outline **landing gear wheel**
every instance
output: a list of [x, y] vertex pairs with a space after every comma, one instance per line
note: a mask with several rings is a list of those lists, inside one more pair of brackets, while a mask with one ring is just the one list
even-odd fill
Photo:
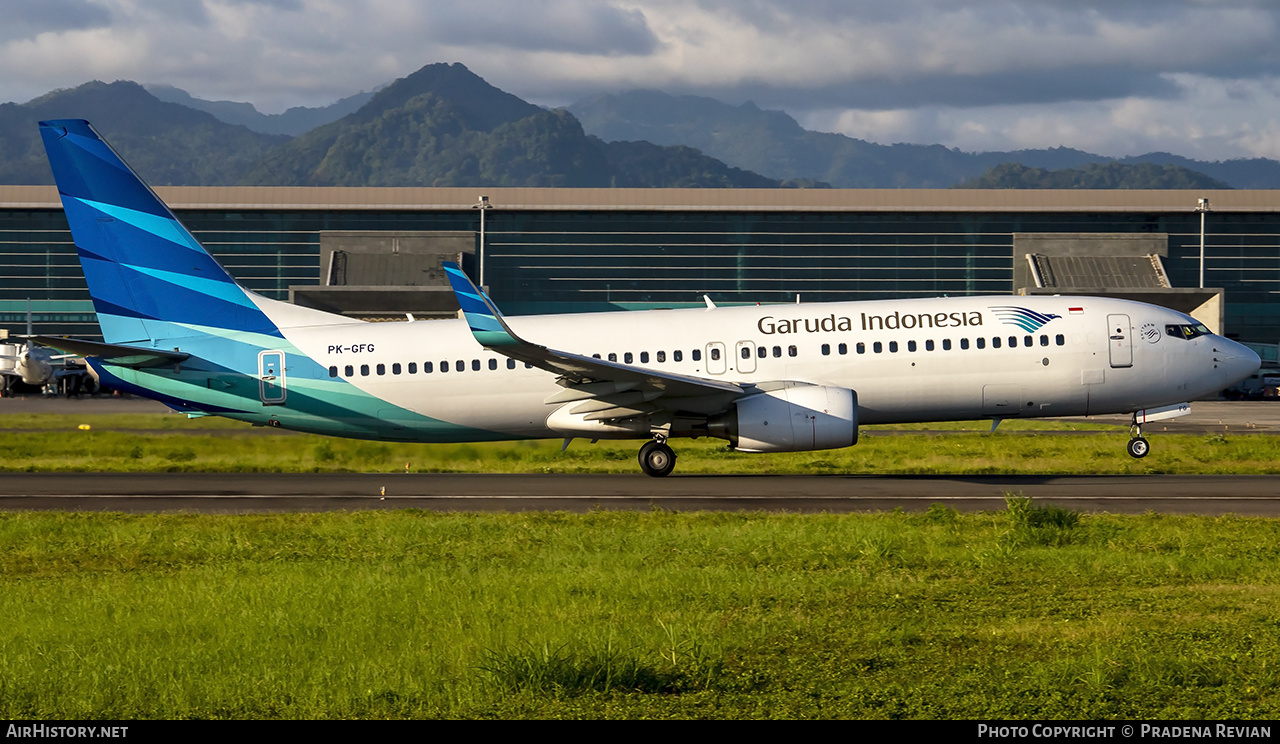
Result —
[[1143, 458], [1150, 452], [1150, 445], [1146, 439], [1139, 436], [1129, 440], [1127, 447], [1128, 454], [1134, 458]]
[[639, 463], [644, 473], [653, 477], [663, 477], [669, 474], [674, 468], [676, 456], [673, 450], [666, 444], [651, 440], [641, 447], [638, 457]]

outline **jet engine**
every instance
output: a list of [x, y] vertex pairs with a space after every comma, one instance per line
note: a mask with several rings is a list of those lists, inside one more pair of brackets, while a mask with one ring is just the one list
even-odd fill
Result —
[[728, 440], [736, 450], [746, 452], [788, 452], [840, 448], [854, 445], [857, 440], [857, 394], [854, 390], [790, 382], [786, 387], [746, 397], [735, 402], [728, 412], [711, 418], [708, 425], [709, 435]]

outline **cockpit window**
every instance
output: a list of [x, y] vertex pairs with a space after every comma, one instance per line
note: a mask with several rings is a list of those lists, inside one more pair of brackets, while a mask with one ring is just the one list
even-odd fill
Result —
[[1170, 324], [1166, 326], [1166, 333], [1170, 336], [1187, 340], [1210, 334], [1209, 328], [1202, 324], [1196, 324], [1180, 325]]

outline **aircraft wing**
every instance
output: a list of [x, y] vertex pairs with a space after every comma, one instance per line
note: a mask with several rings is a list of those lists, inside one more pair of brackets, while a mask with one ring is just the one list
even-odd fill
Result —
[[466, 275], [456, 263], [446, 262], [444, 266], [467, 322], [476, 340], [485, 348], [560, 376], [559, 383], [567, 389], [547, 399], [548, 404], [581, 400], [590, 401], [575, 408], [576, 413], [587, 413], [589, 419], [601, 420], [641, 415], [658, 410], [715, 413], [727, 407], [732, 400], [754, 391], [754, 385], [733, 383], [643, 368], [552, 349], [526, 341], [513, 332], [494, 304]]
[[144, 368], [179, 363], [189, 358], [189, 354], [182, 352], [114, 344], [83, 340], [44, 336], [26, 336], [22, 337], [44, 346], [84, 357], [95, 357], [114, 365], [136, 368]]

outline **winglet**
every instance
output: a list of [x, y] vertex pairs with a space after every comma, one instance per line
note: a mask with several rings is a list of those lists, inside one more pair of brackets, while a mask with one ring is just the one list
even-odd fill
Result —
[[478, 342], [486, 348], [519, 346], [528, 344], [513, 333], [499, 311], [489, 298], [470, 279], [455, 262], [445, 262], [443, 265], [469, 327]]

